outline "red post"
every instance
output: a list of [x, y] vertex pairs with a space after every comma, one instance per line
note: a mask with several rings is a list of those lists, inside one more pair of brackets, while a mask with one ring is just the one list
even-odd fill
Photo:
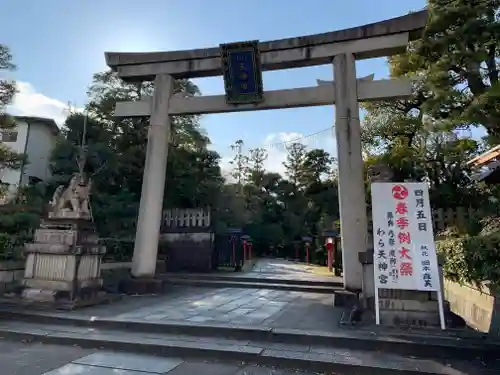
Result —
[[309, 247], [310, 246], [306, 245], [306, 264], [309, 264]]
[[242, 242], [243, 248], [243, 263], [245, 263], [247, 256], [247, 243], [244, 239]]
[[334, 242], [332, 244], [332, 249], [331, 253], [332, 253], [331, 257], [332, 269], [335, 264], [335, 239]]
[[233, 266], [236, 266], [236, 259], [235, 254], [236, 256], [236, 251], [235, 247], [236, 245], [236, 241], [234, 237], [232, 239], [232, 260]]
[[330, 243], [330, 242], [326, 244], [328, 252], [328, 258], [327, 263], [329, 272], [332, 272], [333, 270], [333, 243]]

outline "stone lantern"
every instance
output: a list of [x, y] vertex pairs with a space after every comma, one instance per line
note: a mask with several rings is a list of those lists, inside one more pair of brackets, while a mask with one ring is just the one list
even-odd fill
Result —
[[332, 230], [328, 230], [323, 232], [324, 242], [327, 249], [327, 264], [329, 272], [334, 272], [334, 275], [337, 275], [337, 265], [335, 261], [335, 257], [337, 244], [337, 241], [339, 234], [337, 231]]
[[309, 248], [312, 242], [313, 238], [309, 236], [303, 236], [302, 239], [303, 242], [306, 250], [306, 264], [309, 264]]

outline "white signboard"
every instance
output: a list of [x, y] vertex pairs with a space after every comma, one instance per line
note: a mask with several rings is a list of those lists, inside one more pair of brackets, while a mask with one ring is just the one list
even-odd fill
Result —
[[[427, 291], [438, 291], [441, 306], [442, 300], [439, 272], [433, 232], [433, 222], [431, 214], [428, 188], [425, 183], [373, 183], [371, 187], [374, 251], [374, 275], [376, 288]], [[378, 289], [376, 295], [378, 301]], [[378, 312], [378, 302], [376, 307]]]

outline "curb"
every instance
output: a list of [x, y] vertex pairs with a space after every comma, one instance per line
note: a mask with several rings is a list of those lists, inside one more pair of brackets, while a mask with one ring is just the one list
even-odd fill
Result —
[[301, 280], [264, 278], [239, 276], [229, 276], [206, 274], [187, 274], [165, 273], [156, 276], [159, 278], [169, 280], [176, 279], [187, 280], [220, 281], [234, 282], [236, 283], [275, 284], [295, 286], [327, 287], [338, 288], [344, 288], [343, 282], [331, 281], [309, 280]]
[[172, 285], [184, 285], [200, 287], [212, 287], [235, 288], [265, 289], [304, 292], [307, 293], [332, 294], [339, 293], [349, 293], [342, 289], [328, 286], [324, 287], [316, 286], [306, 286], [286, 284], [270, 283], [256, 282], [258, 283], [246, 282], [236, 282], [232, 280], [221, 280], [195, 279], [168, 277], [160, 277], [161, 280]]
[[399, 363], [381, 363], [377, 366], [370, 366], [362, 362], [350, 363], [343, 358], [336, 358], [330, 354], [326, 354], [307, 352], [296, 352], [288, 350], [274, 350], [261, 347], [206, 344], [194, 341], [191, 345], [184, 343], [166, 342], [162, 343], [146, 342], [147, 340], [136, 341], [130, 340], [108, 339], [85, 337], [76, 337], [62, 334], [48, 335], [40, 333], [31, 333], [6, 330], [0, 330], [0, 334], [7, 340], [19, 340], [51, 344], [79, 346], [83, 348], [102, 349], [163, 356], [188, 357], [196, 357], [256, 363], [256, 364], [321, 372], [327, 372], [340, 373], [344, 375], [391, 375], [395, 374], [414, 375], [428, 374], [445, 375], [447, 371], [434, 371], [434, 367], [427, 364], [426, 369], [420, 369], [417, 364], [409, 363], [404, 367]]
[[480, 358], [487, 360], [496, 358], [500, 350], [500, 343], [485, 339], [465, 339], [454, 337], [441, 337], [390, 332], [388, 335], [340, 329], [336, 332], [308, 331], [247, 326], [203, 324], [197, 323], [187, 324], [175, 321], [156, 323], [140, 321], [103, 319], [92, 319], [72, 317], [56, 316], [48, 314], [5, 311], [0, 311], [0, 319], [16, 320], [32, 323], [66, 325], [89, 327], [104, 329], [125, 330], [131, 332], [178, 334], [197, 336], [217, 337], [280, 343], [296, 343], [304, 345], [320, 345], [339, 348], [368, 351], [379, 351], [403, 355], [408, 355], [426, 358], [438, 358], [475, 359]]

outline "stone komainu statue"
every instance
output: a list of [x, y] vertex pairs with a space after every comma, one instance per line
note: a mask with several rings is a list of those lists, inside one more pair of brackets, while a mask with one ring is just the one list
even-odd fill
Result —
[[76, 173], [72, 178], [67, 188], [63, 185], [59, 185], [54, 192], [50, 205], [51, 212], [56, 216], [60, 215], [63, 212], [72, 212], [83, 217], [90, 217], [90, 205], [89, 201], [92, 182], [91, 179], [85, 180], [82, 174]]

